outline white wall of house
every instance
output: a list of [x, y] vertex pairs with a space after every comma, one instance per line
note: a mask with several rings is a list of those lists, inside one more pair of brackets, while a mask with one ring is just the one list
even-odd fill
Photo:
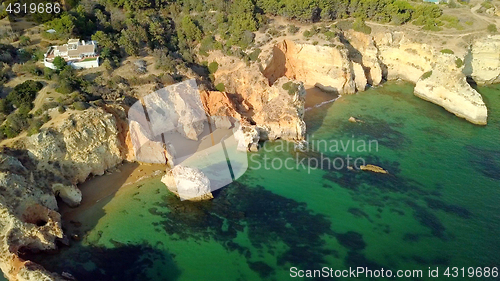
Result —
[[44, 66], [55, 70], [56, 69], [57, 69], [53, 63], [49, 62], [44, 59]]
[[99, 67], [99, 63], [97, 58], [96, 60], [89, 61], [75, 62], [71, 62], [67, 63], [69, 64], [74, 68], [76, 69], [89, 68]]

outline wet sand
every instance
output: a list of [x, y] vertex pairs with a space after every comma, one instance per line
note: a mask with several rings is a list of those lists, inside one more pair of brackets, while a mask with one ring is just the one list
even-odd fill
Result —
[[154, 164], [125, 163], [118, 166], [112, 171], [104, 175], [92, 178], [83, 183], [78, 186], [82, 192], [82, 203], [77, 208], [71, 208], [64, 204], [60, 204], [60, 212], [64, 221], [80, 221], [78, 215], [97, 204], [107, 202], [118, 192], [124, 188], [147, 178], [160, 175], [164, 173], [167, 165]]
[[305, 106], [304, 106], [306, 110], [314, 107], [320, 104], [330, 101], [332, 101], [339, 97], [339, 94], [329, 93], [321, 90], [313, 85], [305, 85], [306, 93], [307, 93], [306, 97]]

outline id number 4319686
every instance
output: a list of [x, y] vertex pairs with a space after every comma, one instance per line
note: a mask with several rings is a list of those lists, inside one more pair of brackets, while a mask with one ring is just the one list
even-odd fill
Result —
[[17, 2], [15, 3], [11, 3], [7, 6], [6, 11], [10, 14], [25, 14], [32, 13], [30, 14], [39, 13], [55, 13], [57, 14], [61, 12], [61, 7], [60, 3], [21, 3]]
[[447, 267], [443, 275], [447, 277], [457, 278], [458, 277], [464, 278], [467, 277], [472, 278], [472, 277], [476, 278], [480, 278], [482, 277], [487, 278], [491, 277], [496, 278], [499, 276], [498, 269], [497, 267]]

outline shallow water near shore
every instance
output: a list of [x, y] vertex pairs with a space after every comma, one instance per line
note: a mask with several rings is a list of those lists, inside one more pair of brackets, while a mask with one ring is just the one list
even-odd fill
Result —
[[[308, 126], [309, 142], [317, 144], [314, 150], [295, 154], [292, 144], [268, 143], [258, 152], [249, 156], [249, 169], [242, 178], [215, 193], [215, 199], [207, 202], [182, 202], [169, 193], [158, 177], [145, 180], [121, 189], [103, 204], [96, 204], [71, 217], [84, 225], [70, 228], [84, 238], [56, 254], [43, 254], [29, 257], [53, 272], [70, 272], [79, 280], [282, 280], [290, 277], [290, 266], [302, 269], [320, 269], [325, 266], [341, 270], [357, 266], [396, 271], [422, 269], [424, 280], [444, 280], [445, 267], [487, 267], [500, 266], [500, 93], [500, 86], [478, 88], [489, 108], [488, 126], [484, 127], [472, 125], [437, 106], [413, 96], [413, 85], [401, 82], [391, 82], [355, 95], [344, 96], [333, 102], [307, 111], [305, 119]], [[325, 158], [346, 160], [348, 156], [382, 167], [389, 171], [388, 175], [348, 170], [346, 164], [339, 170], [325, 166], [315, 169], [312, 163], [325, 163]], [[358, 148], [337, 151], [329, 145], [336, 142], [377, 140], [378, 148], [367, 151]], [[280, 161], [288, 158], [293, 159], [292, 169], [273, 169]], [[428, 267], [439, 267], [440, 278], [428, 278]], [[352, 123], [347, 120], [352, 116], [363, 122]], [[92, 222], [84, 221], [93, 211]], [[321, 140], [327, 140], [328, 146], [323, 146]]]

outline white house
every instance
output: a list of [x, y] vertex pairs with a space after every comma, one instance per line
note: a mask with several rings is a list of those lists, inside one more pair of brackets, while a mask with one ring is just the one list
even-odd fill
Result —
[[44, 65], [49, 68], [56, 69], [53, 63], [54, 58], [58, 56], [62, 57], [67, 63], [69, 65], [76, 69], [99, 67], [99, 56], [97, 53], [97, 47], [96, 42], [92, 41], [85, 42], [84, 40], [74, 39], [69, 39], [67, 44], [62, 45], [58, 46], [51, 46], [48, 50], [44, 56]]

